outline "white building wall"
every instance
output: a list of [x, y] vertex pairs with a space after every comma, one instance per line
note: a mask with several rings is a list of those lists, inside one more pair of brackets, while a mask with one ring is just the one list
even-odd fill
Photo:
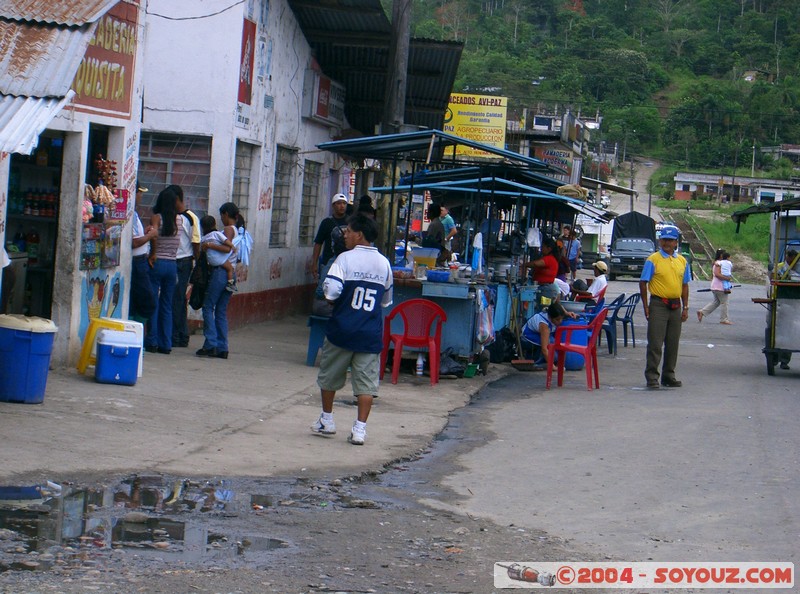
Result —
[[[333, 155], [316, 151], [316, 144], [332, 139], [333, 130], [301, 117], [304, 72], [311, 65], [311, 51], [286, 0], [269, 0], [267, 11], [261, 0], [252, 0], [230, 7], [230, 0], [150, 0], [148, 7], [143, 131], [193, 134], [213, 137], [212, 146], [209, 213], [217, 216], [219, 205], [231, 199], [236, 140], [241, 140], [261, 147], [251, 185], [247, 214], [247, 226], [255, 241], [247, 283], [240, 284], [240, 293], [262, 291], [312, 283], [312, 277], [307, 272], [312, 250], [311, 246], [298, 249], [298, 230], [302, 189], [302, 163], [307, 156], [325, 164], [322, 169], [325, 176], [333, 166]], [[294, 180], [285, 248], [269, 248], [275, 158], [277, 145], [297, 150], [299, 161]], [[256, 23], [256, 46], [249, 127], [236, 126], [237, 102], [243, 22], [246, 17]], [[323, 179], [317, 223], [329, 212], [328, 183]], [[171, 20], [156, 15], [176, 18], [199, 17], [188, 20]]]

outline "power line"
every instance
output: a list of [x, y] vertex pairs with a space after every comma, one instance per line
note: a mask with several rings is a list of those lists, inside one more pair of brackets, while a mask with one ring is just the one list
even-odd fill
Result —
[[157, 13], [146, 11], [146, 14], [168, 20], [178, 21], [191, 20], [203, 19], [219, 15], [245, 2], [245, 0], [238, 0], [237, 2], [227, 7], [213, 13], [202, 15], [187, 17], [173, 17]]

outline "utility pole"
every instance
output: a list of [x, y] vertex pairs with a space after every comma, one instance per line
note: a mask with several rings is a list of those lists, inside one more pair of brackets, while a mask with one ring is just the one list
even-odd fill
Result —
[[634, 162], [633, 157], [631, 157], [630, 164], [630, 187], [631, 191], [630, 200], [630, 211], [633, 212], [634, 210], [634, 199], [635, 195], [634, 188]]
[[385, 91], [385, 99], [382, 134], [399, 133], [404, 123], [404, 116], [408, 70], [408, 59], [410, 40], [410, 20], [412, 0], [393, 0], [392, 23], [387, 80]]
[[756, 155], [756, 149], [755, 140], [754, 138], [752, 149], [752, 153], [751, 172], [751, 177], [754, 177], [755, 157]]
[[[389, 60], [387, 66], [384, 109], [381, 127], [381, 134], [400, 133], [404, 124], [408, 70], [408, 60], [410, 41], [410, 20], [412, 0], [393, 0], [392, 19], [392, 28], [389, 49]], [[392, 254], [396, 226], [395, 221], [397, 211], [389, 206], [393, 204], [393, 198], [384, 193], [379, 202], [379, 229], [386, 229], [384, 254]], [[383, 171], [387, 178], [393, 178], [396, 172], [390, 169], [395, 165], [388, 165], [389, 171]], [[411, 203], [406, 207], [411, 209]]]

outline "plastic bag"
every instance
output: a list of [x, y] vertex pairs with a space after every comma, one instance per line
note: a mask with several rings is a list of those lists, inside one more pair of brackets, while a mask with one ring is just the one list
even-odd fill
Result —
[[478, 290], [479, 309], [480, 307], [476, 341], [483, 345], [487, 345], [494, 341], [495, 337], [495, 333], [493, 325], [493, 308], [490, 302], [487, 290]]
[[458, 377], [463, 377], [466, 367], [465, 365], [454, 358], [454, 351], [452, 346], [441, 353], [440, 360], [439, 375], [454, 375]]

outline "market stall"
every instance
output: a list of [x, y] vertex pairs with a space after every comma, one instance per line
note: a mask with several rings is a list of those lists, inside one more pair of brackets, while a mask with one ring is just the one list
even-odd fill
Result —
[[[523, 273], [525, 262], [537, 257], [543, 236], [557, 236], [563, 223], [574, 225], [578, 216], [606, 222], [614, 215], [591, 205], [583, 199], [556, 193], [565, 181], [547, 176], [564, 173], [539, 160], [432, 130], [427, 131], [322, 143], [319, 148], [335, 151], [356, 159], [385, 159], [393, 161], [392, 172], [401, 161], [411, 169], [402, 176], [392, 176], [391, 185], [371, 187], [370, 192], [390, 196], [390, 214], [384, 221], [385, 237], [382, 246], [387, 254], [394, 254], [400, 273], [396, 275], [395, 304], [411, 298], [425, 297], [441, 305], [448, 315], [442, 340], [442, 349], [452, 347], [457, 354], [467, 356], [476, 352], [484, 338], [488, 303], [492, 306], [490, 318], [496, 330], [508, 325], [513, 303], [537, 303], [537, 290]], [[459, 223], [458, 262], [452, 262], [452, 273], [434, 281], [425, 276], [417, 279], [412, 267], [414, 263], [408, 248], [417, 237], [411, 223], [414, 210], [421, 201], [426, 213], [429, 202], [444, 203]], [[484, 151], [487, 157], [465, 159], [456, 155], [461, 145]]]

